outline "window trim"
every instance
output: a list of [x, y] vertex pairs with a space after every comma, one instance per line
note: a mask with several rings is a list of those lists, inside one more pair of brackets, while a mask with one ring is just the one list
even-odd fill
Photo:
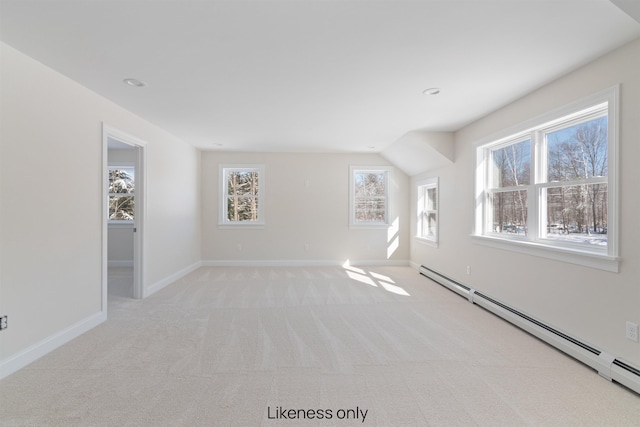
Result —
[[[265, 207], [266, 179], [265, 168], [264, 164], [219, 164], [219, 190], [220, 188], [218, 228], [263, 228], [265, 224]], [[258, 203], [258, 220], [254, 221], [232, 221], [227, 219], [227, 203], [228, 199], [227, 188], [227, 178], [228, 172], [239, 171], [254, 171], [258, 172], [259, 180]]]
[[[391, 214], [390, 209], [391, 196], [390, 192], [391, 186], [391, 182], [393, 178], [393, 167], [389, 166], [380, 166], [376, 165], [360, 166], [350, 165], [349, 170], [349, 228], [356, 228], [360, 229], [367, 228], [386, 228], [391, 224], [390, 219]], [[364, 222], [355, 220], [355, 174], [359, 172], [383, 172], [386, 174], [385, 191], [385, 222]]]
[[[472, 235], [472, 242], [489, 246], [613, 272], [619, 272], [619, 185], [618, 133], [619, 125], [619, 84], [599, 92], [482, 139], [473, 144], [475, 153], [474, 220]], [[562, 126], [578, 119], [593, 114], [605, 101], [607, 105], [608, 134], [607, 219], [608, 240], [606, 249], [582, 247], [565, 242], [556, 242], [543, 238], [538, 238], [539, 214], [538, 201], [534, 200], [535, 205], [530, 205], [529, 212], [533, 214], [529, 219], [530, 237], [509, 237], [486, 232], [487, 208], [485, 201], [486, 191], [489, 187], [488, 178], [487, 151], [533, 134]], [[538, 187], [546, 185], [533, 179], [539, 172], [540, 165], [536, 165], [536, 160], [540, 155], [538, 146], [532, 140], [531, 164], [531, 184], [521, 187], [529, 191], [529, 200], [537, 198]]]
[[[109, 211], [110, 210], [109, 203], [111, 196], [119, 193], [109, 193], [109, 179], [107, 182], [107, 224], [112, 228], [133, 228], [135, 224], [135, 220], [137, 213], [134, 207], [134, 220], [125, 220], [109, 219]], [[109, 173], [111, 170], [128, 169], [132, 169], [134, 172], [134, 190], [137, 185], [135, 174], [136, 170], [136, 166], [134, 162], [111, 162], [107, 164], [107, 177], [109, 177]], [[135, 192], [129, 196], [134, 199], [134, 206], [137, 197]]]
[[[436, 247], [438, 247], [439, 237], [439, 232], [440, 216], [439, 212], [440, 202], [439, 177], [429, 178], [420, 180], [415, 183], [416, 195], [416, 232], [414, 237], [420, 242], [426, 244]], [[435, 236], [432, 238], [420, 235], [421, 223], [421, 219], [423, 211], [419, 203], [421, 196], [422, 187], [425, 189], [425, 198], [428, 189], [435, 188], [436, 192], [435, 200], [436, 202], [436, 209], [434, 211], [436, 215]]]

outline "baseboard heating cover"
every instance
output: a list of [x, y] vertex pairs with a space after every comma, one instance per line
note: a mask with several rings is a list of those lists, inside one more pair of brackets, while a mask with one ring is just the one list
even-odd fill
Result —
[[583, 342], [560, 331], [509, 306], [498, 301], [491, 297], [421, 264], [419, 268], [419, 273], [425, 276], [469, 300], [469, 301], [499, 316], [596, 370], [600, 375], [608, 380], [617, 382], [629, 388], [637, 393], [640, 393], [640, 369], [619, 360], [603, 351]]

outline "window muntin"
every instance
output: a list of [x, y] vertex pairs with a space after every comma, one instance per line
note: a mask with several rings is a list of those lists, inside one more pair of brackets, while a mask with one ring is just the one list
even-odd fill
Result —
[[387, 225], [389, 213], [389, 190], [390, 168], [386, 167], [350, 167], [350, 179], [351, 183], [350, 188], [350, 225]]
[[432, 179], [424, 180], [417, 183], [417, 230], [416, 237], [436, 243], [438, 242], [438, 210], [439, 206], [438, 197], [438, 177]]
[[264, 224], [264, 168], [261, 166], [228, 166], [222, 168], [221, 178], [222, 184], [222, 196], [220, 218], [220, 224], [239, 225]]
[[[617, 272], [617, 239], [615, 233], [617, 226], [613, 221], [617, 207], [615, 192], [616, 177], [610, 175], [616, 164], [617, 140], [616, 135], [618, 87], [614, 87], [536, 120], [503, 138], [476, 145], [478, 155], [476, 180], [477, 200], [475, 235], [492, 239], [477, 241], [504, 248], [501, 242], [513, 242], [512, 249], [547, 257], [544, 249], [554, 249], [548, 256], [557, 259], [561, 250], [563, 254], [559, 259]], [[522, 173], [518, 174], [515, 167], [509, 168], [509, 164], [518, 166]], [[505, 163], [514, 158], [522, 161]], [[507, 165], [501, 170], [501, 160]], [[594, 256], [603, 257], [599, 261]]]
[[108, 166], [109, 177], [108, 186], [108, 222], [127, 223], [133, 222], [135, 218], [135, 171], [134, 167], [118, 166]]

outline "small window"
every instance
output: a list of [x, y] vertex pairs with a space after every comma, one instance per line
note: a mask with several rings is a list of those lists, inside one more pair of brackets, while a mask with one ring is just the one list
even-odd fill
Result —
[[618, 270], [616, 221], [617, 202], [615, 198], [617, 137], [616, 133], [617, 91], [616, 87], [547, 115], [504, 138], [477, 145], [476, 196], [476, 223], [475, 236], [485, 238], [484, 243], [506, 248], [505, 243], [515, 250], [614, 271]]
[[416, 236], [421, 239], [434, 243], [438, 243], [438, 210], [439, 206], [438, 197], [438, 177], [430, 179], [424, 180], [417, 183], [417, 231]]
[[363, 225], [367, 226], [384, 225], [388, 225], [389, 191], [389, 184], [391, 169], [390, 167], [350, 167], [350, 225]]
[[108, 187], [109, 207], [108, 218], [111, 223], [132, 223], [135, 218], [135, 178], [134, 167], [122, 166], [108, 166], [109, 178], [109, 189]]
[[254, 166], [232, 166], [225, 166], [221, 168], [221, 201], [220, 224], [235, 225], [264, 225], [264, 167], [260, 165]]

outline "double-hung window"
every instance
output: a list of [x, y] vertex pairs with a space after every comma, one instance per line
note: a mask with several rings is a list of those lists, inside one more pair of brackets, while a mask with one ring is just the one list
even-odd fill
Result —
[[475, 235], [480, 237], [479, 241], [500, 247], [617, 272], [617, 240], [616, 157], [617, 137], [616, 132], [617, 86], [531, 122], [506, 136], [476, 145], [476, 210]]
[[392, 168], [383, 166], [362, 167], [350, 166], [350, 226], [380, 226], [389, 224], [389, 183]]
[[437, 244], [438, 240], [438, 177], [430, 179], [424, 180], [417, 182], [417, 237], [431, 243]]
[[115, 223], [122, 224], [133, 223], [135, 216], [135, 181], [134, 166], [108, 166], [109, 179], [108, 184], [108, 219], [110, 223]]
[[261, 225], [265, 224], [264, 211], [264, 196], [265, 192], [264, 177], [264, 167], [260, 165], [225, 165], [220, 167], [221, 193], [220, 225]]

